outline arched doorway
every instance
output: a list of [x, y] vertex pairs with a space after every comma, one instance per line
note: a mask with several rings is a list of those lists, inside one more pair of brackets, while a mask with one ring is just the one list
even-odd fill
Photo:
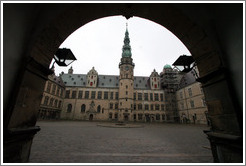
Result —
[[92, 121], [93, 119], [93, 114], [90, 114], [89, 119], [89, 121]]
[[[33, 28], [31, 39], [25, 46], [26, 50], [21, 58], [22, 63], [18, 72], [18, 77], [19, 81], [12, 83], [17, 88], [5, 88], [7, 92], [14, 91], [13, 96], [7, 96], [6, 98], [15, 100], [3, 100], [7, 105], [4, 110], [4, 138], [8, 141], [4, 143], [4, 161], [12, 161], [13, 157], [7, 155], [11, 153], [10, 147], [15, 143], [19, 148], [26, 144], [19, 141], [21, 134], [13, 139], [13, 133], [18, 133], [15, 129], [22, 128], [28, 126], [29, 135], [26, 138], [29, 142], [38, 129], [34, 127], [36, 120], [36, 110], [38, 110], [40, 100], [40, 96], [44, 86], [45, 78], [50, 73], [49, 66], [54, 54], [61, 43], [73, 32], [81, 26], [93, 20], [103, 17], [117, 15], [123, 15], [127, 18], [133, 16], [137, 16], [151, 20], [164, 26], [176, 35], [186, 46], [190, 51], [198, 66], [200, 73], [200, 81], [202, 82], [209, 110], [208, 110], [212, 126], [211, 130], [207, 134], [212, 144], [214, 156], [216, 161], [242, 161], [242, 113], [242, 109], [239, 90], [236, 82], [233, 82], [240, 73], [234, 77], [227, 74], [232, 72], [233, 67], [229, 62], [231, 57], [221, 52], [228, 53], [235, 49], [227, 50], [220, 49], [233, 45], [232, 43], [220, 45], [221, 40], [217, 40], [212, 32], [218, 32], [211, 27], [207, 28], [206, 19], [201, 24], [200, 15], [185, 8], [193, 8], [188, 5], [170, 4], [66, 4], [51, 4], [56, 7], [57, 11], [52, 10], [49, 5], [31, 6], [34, 10], [38, 8], [40, 12], [37, 18], [42, 18], [36, 22], [37, 27]], [[213, 9], [208, 6], [204, 7], [202, 4], [193, 7], [199, 9]], [[238, 17], [236, 12], [239, 8], [234, 6], [233, 11], [234, 16], [236, 22]], [[226, 13], [228, 6], [233, 6], [229, 4], [218, 8]], [[238, 158], [231, 159], [226, 157], [227, 151]], [[28, 149], [24, 159], [15, 159], [25, 161], [28, 159]], [[232, 149], [227, 146], [228, 142], [236, 146]], [[218, 157], [219, 154], [226, 155], [222, 157]], [[20, 155], [16, 149], [16, 156]], [[15, 10], [7, 10], [12, 13]], [[224, 64], [230, 64], [229, 68]], [[46, 17], [49, 13], [51, 17]], [[233, 88], [228, 88], [231, 84]], [[237, 97], [232, 97], [235, 93]], [[37, 16], [34, 12], [33, 17]], [[210, 12], [207, 12], [208, 17]], [[92, 13], [90, 11], [97, 11]]]

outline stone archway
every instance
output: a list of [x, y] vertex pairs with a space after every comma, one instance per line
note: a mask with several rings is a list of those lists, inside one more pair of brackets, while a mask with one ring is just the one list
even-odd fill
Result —
[[[14, 129], [29, 126], [31, 133], [27, 134], [27, 138], [30, 142], [33, 136], [38, 129], [34, 128], [36, 121], [36, 115], [35, 108], [38, 108], [40, 97], [45, 81], [46, 76], [50, 73], [49, 66], [54, 54], [61, 43], [72, 33], [77, 29], [87, 23], [96, 19], [109, 16], [122, 15], [128, 18], [136, 16], [151, 20], [164, 26], [172, 32], [184, 43], [191, 53], [197, 64], [200, 74], [200, 81], [202, 82], [208, 106], [212, 127], [211, 131], [206, 132], [210, 140], [212, 146], [215, 162], [227, 162], [242, 161], [242, 146], [242, 113], [237, 108], [235, 102], [231, 97], [231, 91], [229, 87], [228, 78], [224, 61], [219, 45], [209, 33], [205, 29], [200, 26], [196, 20], [189, 17], [181, 9], [179, 5], [162, 3], [164, 4], [68, 4], [70, 5], [52, 4], [53, 7], [62, 8], [55, 12], [50, 7], [44, 6], [43, 9], [48, 8], [46, 12], [50, 13], [54, 12], [54, 16], [51, 21], [41, 14], [41, 16], [46, 24], [36, 29], [35, 34], [28, 45], [27, 59], [23, 65], [23, 69], [21, 72], [21, 81], [18, 85], [18, 90], [15, 102], [21, 104], [10, 107], [10, 111], [6, 112], [4, 120], [5, 140], [12, 139], [13, 133], [16, 133]], [[5, 154], [11, 154], [11, 143], [7, 141], [4, 145]], [[30, 148], [31, 142], [27, 144], [24, 142], [18, 144], [18, 138], [14, 137], [17, 144], [21, 147], [25, 146]], [[227, 158], [226, 154], [228, 151], [235, 156], [233, 159]], [[24, 159], [16, 158], [16, 161], [24, 161], [28, 160], [28, 152]], [[5, 155], [5, 161], [11, 161], [11, 156]], [[229, 142], [233, 147], [226, 146]], [[28, 97], [23, 99], [23, 95]], [[23, 107], [26, 103], [28, 107]]]

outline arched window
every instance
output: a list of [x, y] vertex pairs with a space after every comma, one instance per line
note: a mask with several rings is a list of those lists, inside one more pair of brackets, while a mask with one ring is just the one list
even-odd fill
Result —
[[67, 107], [67, 112], [71, 112], [72, 110], [72, 104], [68, 104]]
[[58, 100], [56, 98], [54, 105], [56, 108], [58, 104]]
[[101, 107], [102, 106], [98, 105], [97, 110], [98, 113], [100, 113], [101, 109]]
[[81, 112], [85, 112], [86, 108], [86, 105], [84, 104], [82, 104], [81, 108]]
[[50, 97], [46, 96], [44, 101], [44, 105], [48, 105], [49, 98]]
[[60, 99], [58, 106], [58, 108], [61, 108], [62, 101]]
[[53, 104], [54, 99], [52, 97], [50, 100], [49, 106], [51, 106], [52, 108]]

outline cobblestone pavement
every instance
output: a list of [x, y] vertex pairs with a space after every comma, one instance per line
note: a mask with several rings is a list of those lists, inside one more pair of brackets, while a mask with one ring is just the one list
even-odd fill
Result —
[[38, 132], [34, 138], [29, 163], [213, 163], [209, 142], [202, 130], [208, 129], [207, 126], [195, 125], [167, 124], [141, 124], [142, 127], [122, 128], [104, 127], [97, 124], [110, 124], [105, 122], [62, 121], [40, 121], [36, 124], [41, 127], [41, 131]]

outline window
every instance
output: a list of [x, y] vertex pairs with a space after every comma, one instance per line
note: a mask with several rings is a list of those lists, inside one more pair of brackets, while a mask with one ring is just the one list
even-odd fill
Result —
[[78, 98], [81, 99], [82, 99], [83, 91], [79, 91]]
[[160, 100], [163, 101], [164, 101], [164, 95], [162, 94], [160, 94]]
[[147, 104], [145, 104], [145, 110], [149, 110], [149, 105]]
[[56, 85], [54, 84], [53, 83], [52, 94], [55, 94], [56, 89]]
[[98, 105], [97, 110], [98, 113], [100, 113], [101, 109], [101, 107], [102, 106]]
[[72, 110], [72, 104], [68, 104], [67, 107], [67, 112], [71, 112]]
[[134, 100], [136, 100], [136, 93], [134, 93]]
[[61, 89], [60, 93], [60, 97], [64, 96], [63, 95], [63, 89]]
[[138, 104], [138, 110], [142, 110], [142, 104]]
[[52, 97], [50, 100], [49, 106], [51, 106], [52, 108], [53, 104], [54, 99]]
[[50, 93], [51, 85], [51, 83], [49, 81], [46, 89], [46, 90], [49, 94]]
[[76, 91], [72, 91], [72, 98], [75, 99], [76, 97]]
[[84, 104], [82, 104], [81, 109], [82, 114], [84, 111], [85, 113], [86, 107], [86, 105]]
[[192, 89], [190, 88], [189, 87], [188, 92], [189, 96], [192, 96]]
[[115, 95], [115, 99], [118, 100], [118, 92], [116, 92]]
[[192, 99], [190, 102], [191, 108], [194, 108], [194, 101]]
[[104, 92], [104, 99], [108, 99], [108, 92]]
[[150, 100], [153, 101], [153, 95], [154, 94], [150, 93]]
[[142, 93], [138, 93], [138, 100], [142, 100]]
[[89, 99], [89, 91], [85, 91], [85, 99]]
[[58, 100], [55, 100], [54, 105], [54, 107], [57, 107], [58, 105]]
[[115, 109], [118, 109], [118, 103], [115, 103]]
[[109, 113], [109, 119], [112, 119], [112, 113]]
[[44, 105], [48, 105], [48, 103], [49, 97], [47, 96], [45, 96], [44, 103]]
[[155, 98], [155, 101], [159, 101], [159, 97], [158, 93], [156, 93], [154, 94]]
[[59, 101], [58, 108], [61, 108], [62, 101]]
[[66, 90], [65, 98], [69, 98], [70, 96], [70, 90]]
[[148, 93], [144, 93], [144, 100], [147, 101], [148, 101]]
[[165, 108], [164, 104], [161, 104], [161, 110], [165, 111], [164, 110]]
[[126, 85], [126, 89], [128, 89], [128, 85]]
[[91, 99], [95, 99], [96, 92], [94, 91], [92, 91], [91, 94]]
[[113, 92], [111, 92], [110, 95], [110, 99], [113, 99]]
[[160, 120], [160, 114], [156, 114], [156, 120]]
[[59, 96], [60, 88], [61, 87], [57, 87], [56, 95]]
[[133, 105], [134, 109], [135, 111], [136, 109], [136, 104]]
[[102, 99], [102, 91], [98, 91], [98, 96], [97, 97], [98, 99]]
[[159, 104], [156, 104], [155, 106], [155, 110], [159, 110], [160, 109]]
[[126, 91], [126, 95], [128, 95], [128, 91]]
[[153, 104], [151, 104], [151, 108], [149, 109], [154, 110], [154, 108]]
[[115, 119], [118, 119], [118, 113], [115, 113]]
[[162, 114], [162, 120], [165, 120], [165, 114]]
[[113, 109], [113, 103], [110, 103], [110, 109]]
[[138, 114], [138, 120], [142, 120], [142, 114]]

